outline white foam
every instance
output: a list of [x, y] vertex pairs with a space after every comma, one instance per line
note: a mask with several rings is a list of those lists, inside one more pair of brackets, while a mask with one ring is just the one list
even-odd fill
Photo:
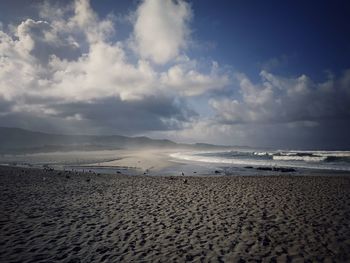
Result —
[[274, 153], [262, 152], [254, 152], [254, 155], [259, 156], [266, 156], [271, 155]]
[[[321, 161], [325, 160], [328, 156], [307, 156], [287, 155], [282, 156], [280, 155], [274, 155], [272, 159], [243, 159], [232, 157], [234, 158], [228, 158], [216, 156], [201, 156], [201, 154], [206, 154], [210, 152], [196, 152], [179, 152], [170, 154], [170, 158], [171, 157], [178, 160], [182, 160], [190, 162], [205, 163], [214, 165], [220, 164], [238, 166], [251, 166], [284, 167], [302, 168], [311, 169], [336, 170], [345, 171], [350, 171], [350, 165], [338, 165], [326, 164]], [[341, 156], [344, 156], [344, 152], [340, 152]], [[275, 154], [280, 154], [280, 152], [275, 152]], [[305, 151], [302, 153], [311, 153]], [[350, 154], [350, 151], [345, 154]], [[209, 153], [215, 153], [214, 151]], [[330, 156], [333, 156], [333, 152]], [[222, 151], [219, 153], [223, 153]]]
[[231, 158], [227, 158], [210, 156], [201, 156], [198, 154], [204, 154], [209, 152], [179, 152], [177, 153], [170, 154], [170, 157], [177, 159], [189, 161], [199, 162], [212, 163], [228, 164], [239, 165], [269, 165], [263, 160], [247, 160]]
[[346, 151], [343, 152], [339, 151], [334, 151], [329, 152], [316, 152], [314, 153], [321, 156], [334, 157], [350, 157], [350, 152]]
[[278, 156], [280, 155], [275, 155], [274, 157], [273, 155], [273, 160], [291, 161], [297, 161], [314, 162], [321, 162], [327, 159], [328, 156], [304, 156], [288, 155], [284, 155]]
[[307, 154], [320, 156], [333, 157], [350, 157], [350, 151], [310, 151], [294, 150], [288, 151], [278, 150], [277, 153], [283, 155], [290, 155]]

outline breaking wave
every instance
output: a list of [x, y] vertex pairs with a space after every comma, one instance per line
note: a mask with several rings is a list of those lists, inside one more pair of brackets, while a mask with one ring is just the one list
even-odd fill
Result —
[[350, 151], [273, 151], [260, 151], [238, 150], [232, 150], [234, 151], [208, 152], [180, 152], [171, 154], [171, 157], [192, 162], [199, 162], [228, 165], [237, 166], [280, 166], [301, 168], [350, 171]]

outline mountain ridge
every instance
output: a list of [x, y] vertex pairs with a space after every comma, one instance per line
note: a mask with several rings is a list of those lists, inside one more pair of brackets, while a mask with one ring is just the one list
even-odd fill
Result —
[[212, 144], [202, 143], [189, 144], [179, 143], [166, 139], [154, 139], [144, 136], [131, 137], [122, 135], [74, 135], [62, 134], [48, 133], [37, 131], [33, 131], [20, 128], [10, 127], [0, 127], [0, 153], [16, 153], [56, 151], [86, 150], [109, 149], [122, 149], [145, 148], [157, 147], [158, 148], [182, 148], [215, 149], [230, 148], [230, 146], [221, 146]]

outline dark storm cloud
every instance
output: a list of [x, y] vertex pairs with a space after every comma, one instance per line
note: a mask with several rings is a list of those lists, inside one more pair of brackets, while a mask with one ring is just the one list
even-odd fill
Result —
[[40, 131], [52, 133], [73, 134], [77, 132], [78, 126], [81, 134], [86, 132], [89, 126], [84, 123], [79, 123], [79, 125], [76, 125], [76, 121], [72, 120], [67, 120], [51, 116], [40, 114], [28, 112], [7, 112], [6, 114], [0, 115], [0, 119], [1, 127], [18, 127], [35, 131]]
[[11, 111], [11, 108], [13, 104], [11, 101], [9, 101], [5, 100], [0, 94], [0, 115], [5, 113]]
[[309, 126], [303, 122], [295, 122], [292, 124], [279, 123], [269, 124], [246, 124], [240, 127], [244, 130], [245, 136], [245, 140], [241, 142], [251, 146], [260, 147], [272, 147], [276, 149], [290, 149], [294, 150], [299, 149], [308, 150], [312, 149], [321, 150], [350, 150], [350, 139], [348, 135], [350, 134], [350, 127], [349, 123], [342, 120], [324, 120], [319, 122], [317, 126]]
[[176, 101], [172, 98], [160, 97], [162, 98], [150, 97], [137, 101], [123, 101], [119, 99], [113, 98], [102, 99], [87, 103], [82, 102], [53, 105], [52, 108], [59, 113], [56, 116], [64, 118], [73, 118], [77, 116], [83, 120], [89, 122], [93, 125], [104, 129], [107, 133], [109, 131], [134, 133], [157, 130], [164, 130], [177, 129], [181, 128], [181, 123], [189, 121], [191, 117], [195, 117], [195, 112], [189, 109], [184, 102]]
[[[21, 113], [9, 112], [4, 116], [0, 117], [1, 122], [8, 126], [23, 127], [33, 129], [41, 128], [39, 130], [74, 133], [93, 133], [108, 134], [112, 133], [135, 134], [149, 131], [160, 130], [172, 130], [181, 129], [182, 123], [190, 121], [191, 118], [196, 117], [196, 113], [188, 108], [185, 102], [167, 97], [156, 97], [152, 96], [138, 101], [123, 101], [119, 99], [111, 98], [102, 99], [88, 102], [83, 102], [52, 104], [45, 107], [46, 114], [34, 112]], [[38, 109], [38, 106], [33, 107]]]

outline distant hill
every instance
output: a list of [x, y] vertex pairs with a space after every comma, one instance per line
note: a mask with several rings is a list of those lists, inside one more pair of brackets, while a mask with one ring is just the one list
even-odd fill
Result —
[[191, 148], [202, 149], [227, 148], [223, 146], [219, 146], [208, 144], [179, 144], [169, 140], [161, 139], [153, 139], [146, 137], [130, 137], [118, 135], [106, 136], [84, 135], [63, 135], [38, 132], [17, 128], [0, 127], [0, 153], [14, 153], [37, 152], [67, 151], [76, 150], [91, 150], [114, 149], [122, 149], [143, 148], [147, 147], [152, 148]]

